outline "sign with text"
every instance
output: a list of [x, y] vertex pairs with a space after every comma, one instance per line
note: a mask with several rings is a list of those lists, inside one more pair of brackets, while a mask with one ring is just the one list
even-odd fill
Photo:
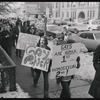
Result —
[[26, 49], [28, 45], [32, 45], [33, 46], [37, 44], [40, 38], [39, 36], [29, 34], [25, 33], [19, 33], [18, 41], [17, 44], [16, 48], [18, 49], [25, 50]]
[[77, 63], [76, 60], [80, 51], [80, 43], [71, 43], [73, 44], [69, 44], [55, 45], [53, 47], [53, 51], [52, 64], [50, 76], [50, 79], [56, 78], [60, 76], [68, 76], [72, 75], [76, 72], [77, 68], [76, 69], [77, 65], [76, 67]]
[[35, 23], [34, 23], [36, 28], [41, 30], [45, 30], [45, 25], [44, 21], [40, 20], [37, 19]]
[[46, 49], [34, 46], [28, 46], [26, 50], [25, 51], [22, 62], [21, 64], [25, 66], [32, 67], [40, 70], [47, 71], [48, 71], [50, 61], [49, 54], [50, 56], [50, 51]]

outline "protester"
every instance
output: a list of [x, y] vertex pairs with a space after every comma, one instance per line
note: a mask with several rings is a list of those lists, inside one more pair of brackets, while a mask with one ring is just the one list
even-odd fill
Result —
[[[51, 59], [50, 61], [49, 68], [48, 72], [42, 71], [43, 72], [44, 84], [44, 98], [49, 98], [49, 75], [51, 63]], [[48, 50], [49, 50], [51, 49], [47, 46], [48, 44], [48, 42], [47, 38], [43, 36], [44, 37], [41, 37], [37, 45], [39, 47], [44, 48]], [[37, 87], [37, 83], [41, 73], [41, 70], [37, 69], [35, 69], [36, 75], [34, 78], [34, 87]]]
[[96, 98], [100, 98], [100, 44], [99, 44], [93, 54], [93, 65], [96, 72], [95, 71], [95, 75], [89, 90], [89, 94], [93, 97]]
[[1, 40], [1, 44], [2, 48], [6, 51], [9, 56], [11, 57], [12, 51], [11, 47], [12, 49], [12, 38], [10, 30], [10, 26], [9, 28], [6, 24], [8, 23], [5, 23], [3, 27], [3, 29], [1, 33], [0, 32]]
[[28, 29], [28, 34], [36, 35], [36, 29], [33, 23]]
[[23, 24], [23, 33], [28, 33], [28, 27], [29, 29], [27, 22], [28, 21], [24, 21]]
[[64, 35], [64, 40], [66, 41], [68, 37], [68, 31], [66, 27], [63, 27], [63, 32], [62, 32]]
[[[55, 80], [57, 80], [57, 83], [61, 83], [62, 87], [62, 92], [61, 90], [60, 98], [71, 98], [70, 88], [69, 88], [71, 81], [74, 77], [74, 75], [70, 75], [72, 76], [63, 76], [59, 77]], [[64, 39], [63, 35], [60, 35], [57, 40], [57, 42], [55, 42], [57, 46], [58, 45], [69, 43], [74, 43], [74, 41], [72, 40], [67, 39], [67, 41], [64, 41]], [[80, 58], [78, 55], [76, 62], [77, 60], [77, 68], [81, 67], [80, 66]]]
[[[16, 26], [14, 28], [13, 33], [15, 38], [15, 42], [17, 46], [18, 37], [20, 32], [22, 32], [22, 22], [19, 18], [16, 22]], [[16, 56], [20, 57], [21, 59], [21, 50], [17, 49], [16, 50], [15, 54], [16, 52]]]
[[[31, 25], [28, 29], [28, 34], [36, 35], [35, 29], [34, 25]], [[31, 66], [31, 73], [34, 78], [35, 73], [33, 68]]]

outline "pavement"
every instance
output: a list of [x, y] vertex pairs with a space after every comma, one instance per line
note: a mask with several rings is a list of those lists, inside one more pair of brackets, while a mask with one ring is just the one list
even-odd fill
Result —
[[[16, 57], [15, 52], [15, 48], [13, 48], [11, 60], [12, 59], [16, 65], [16, 83], [18, 83], [21, 88], [24, 92], [29, 94], [30, 98], [43, 98], [43, 77], [42, 73], [41, 75], [38, 82], [38, 86], [36, 89], [33, 85], [33, 77], [31, 75], [31, 69], [29, 67], [23, 66], [21, 64], [22, 58]], [[88, 94], [89, 86], [90, 88], [90, 83], [84, 80], [82, 80], [77, 77], [75, 77], [75, 79], [71, 81], [70, 89], [71, 93], [71, 98], [93, 98]], [[49, 81], [49, 86], [50, 86], [49, 88], [50, 98], [59, 98], [62, 88], [61, 89], [61, 84], [57, 84], [56, 81], [56, 79], [53, 79]], [[23, 53], [24, 55], [24, 50]]]

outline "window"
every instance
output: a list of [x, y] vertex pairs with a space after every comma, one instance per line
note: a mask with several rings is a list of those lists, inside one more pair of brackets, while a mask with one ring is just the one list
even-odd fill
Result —
[[64, 12], [62, 12], [62, 19], [64, 16]]
[[100, 39], [100, 33], [98, 33], [94, 34], [94, 35], [97, 41], [98, 40]]
[[64, 2], [62, 2], [62, 8], [64, 8]]
[[72, 17], [72, 10], [71, 12], [71, 19]]
[[76, 17], [76, 10], [75, 12], [75, 19]]
[[69, 12], [67, 12], [67, 16], [69, 19]]
[[56, 14], [56, 18], [60, 17], [60, 14], [57, 10]]
[[58, 3], [56, 3], [56, 8], [58, 8]]
[[56, 19], [57, 17], [57, 11], [56, 13]]
[[93, 34], [94, 33], [84, 33], [80, 34], [81, 39], [82, 38], [89, 39], [94, 39]]
[[82, 38], [86, 38], [85, 33], [81, 33], [79, 36]]
[[90, 18], [92, 18], [92, 11], [90, 11]]
[[89, 10], [87, 13], [87, 17], [89, 17]]
[[95, 17], [95, 11], [93, 11], [93, 17]]
[[94, 39], [94, 38], [92, 33], [88, 33], [87, 35], [86, 33], [86, 39]]
[[69, 2], [67, 2], [67, 7], [69, 7]]

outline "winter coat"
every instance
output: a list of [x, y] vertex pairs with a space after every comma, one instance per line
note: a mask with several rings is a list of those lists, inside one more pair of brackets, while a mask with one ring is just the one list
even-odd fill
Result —
[[5, 30], [1, 32], [1, 45], [4, 50], [9, 54], [7, 55], [11, 55], [11, 50], [12, 42], [11, 33], [9, 31]]
[[94, 53], [93, 58], [93, 65], [96, 72], [95, 71], [95, 76], [91, 85], [88, 93], [95, 98], [100, 98], [100, 45], [98, 45]]
[[[18, 40], [19, 32], [18, 26], [15, 26], [13, 31], [14, 39]], [[23, 32], [23, 29], [21, 25], [21, 32]]]

